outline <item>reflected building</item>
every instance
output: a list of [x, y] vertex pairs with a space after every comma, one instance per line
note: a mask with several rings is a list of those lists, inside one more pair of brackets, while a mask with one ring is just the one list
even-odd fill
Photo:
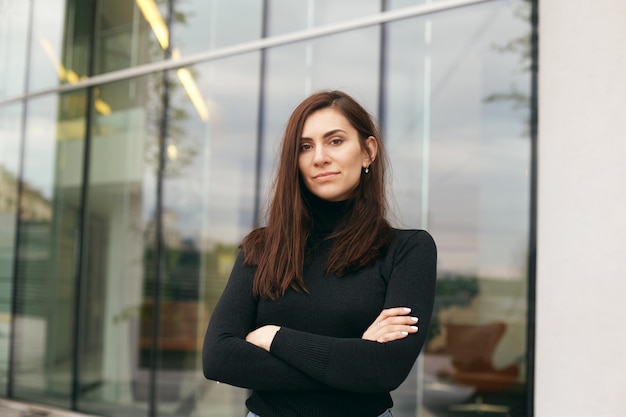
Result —
[[281, 133], [293, 108], [306, 96], [319, 89], [343, 89], [365, 105], [378, 120], [393, 169], [393, 224], [402, 228], [426, 228], [436, 239], [439, 251], [438, 298], [428, 343], [404, 384], [394, 392], [394, 416], [448, 416], [490, 405], [512, 416], [526, 416], [529, 397], [528, 304], [532, 152], [530, 47], [532, 2], [524, 0], [461, 1], [389, 0], [267, 0], [137, 1], [55, 0], [54, 4], [6, 0], [0, 6], [0, 112], [0, 213], [2, 232], [0, 251], [0, 396], [105, 416], [244, 416], [247, 391], [203, 379], [201, 368], [201, 342], [212, 311], [228, 278], [241, 238], [263, 222], [264, 202], [269, 192]]

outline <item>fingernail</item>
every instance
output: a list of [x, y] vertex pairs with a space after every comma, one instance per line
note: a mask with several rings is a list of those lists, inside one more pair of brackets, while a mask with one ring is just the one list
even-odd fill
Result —
[[406, 308], [405, 306], [404, 311], [409, 312], [412, 310], [410, 308]]
[[403, 334], [401, 335], [407, 336], [408, 334], [408, 332], [403, 332], [405, 331], [401, 332]]
[[411, 321], [416, 322], [418, 322], [418, 318], [416, 317], [411, 317]]
[[418, 329], [418, 327], [416, 326], [410, 326], [411, 329], [415, 331], [419, 330]]

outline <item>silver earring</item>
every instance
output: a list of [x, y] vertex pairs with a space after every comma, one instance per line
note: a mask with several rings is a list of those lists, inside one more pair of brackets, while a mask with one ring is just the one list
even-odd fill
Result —
[[369, 172], [369, 166], [364, 169], [365, 174], [368, 174]]

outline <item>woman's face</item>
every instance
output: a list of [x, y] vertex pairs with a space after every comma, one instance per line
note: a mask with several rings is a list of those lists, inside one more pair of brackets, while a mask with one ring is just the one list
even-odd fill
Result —
[[357, 131], [343, 115], [331, 107], [327, 107], [316, 111], [308, 116], [303, 127], [302, 135], [300, 139], [298, 164], [300, 173], [308, 190], [318, 197], [330, 201], [340, 201], [348, 199], [352, 196], [360, 181], [362, 168], [368, 167], [376, 156], [377, 144], [373, 137], [366, 138], [365, 149], [361, 147], [359, 136]]

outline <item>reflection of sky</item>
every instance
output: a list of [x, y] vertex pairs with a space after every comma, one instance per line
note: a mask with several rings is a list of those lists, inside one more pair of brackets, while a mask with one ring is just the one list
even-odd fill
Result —
[[6, 106], [0, 108], [0, 165], [17, 177], [18, 169], [20, 145], [21, 113], [22, 104], [15, 104]]
[[[25, 143], [24, 166], [24, 177], [31, 187], [39, 191], [47, 198], [51, 199], [54, 191], [56, 156], [57, 148], [56, 144], [58, 101], [57, 96], [50, 96], [32, 101], [28, 107]], [[60, 164], [72, 162], [66, 161], [59, 161]]]
[[340, 1], [332, 0], [271, 0], [269, 11], [269, 34], [273, 36], [338, 22], [374, 14], [380, 11], [380, 0], [344, 0]]
[[212, 105], [213, 112], [208, 124], [200, 123], [188, 100], [182, 94], [174, 99], [175, 106], [183, 106], [191, 117], [181, 122], [187, 137], [197, 143], [197, 156], [184, 168], [183, 175], [168, 180], [166, 188], [168, 208], [179, 213], [177, 226], [180, 232], [195, 239], [236, 243], [251, 226], [253, 220], [252, 209], [256, 145], [258, 78], [259, 53], [252, 53], [193, 67], [199, 89]]
[[184, 23], [176, 22], [172, 31], [173, 45], [179, 49], [183, 55], [187, 55], [203, 51], [258, 39], [261, 35], [261, 29], [262, 1], [236, 0], [190, 0], [175, 3], [175, 12], [185, 17]]
[[[522, 138], [526, 113], [511, 112], [511, 103], [488, 104], [483, 101], [491, 93], [509, 91], [513, 83], [529, 83], [526, 76], [520, 77], [519, 56], [497, 53], [493, 46], [523, 34], [527, 29], [525, 25], [510, 19], [512, 13], [508, 6], [499, 3], [484, 7], [477, 7], [438, 15], [432, 18], [432, 47], [424, 44], [424, 25], [411, 25], [409, 21], [400, 23], [390, 28], [390, 42], [394, 42], [390, 76], [393, 87], [388, 96], [393, 110], [387, 113], [387, 141], [394, 165], [396, 200], [403, 223], [415, 227], [421, 227], [421, 192], [424, 125], [424, 53], [430, 57], [432, 66], [429, 130], [430, 154], [428, 209], [429, 230], [434, 234], [440, 248], [440, 268], [499, 277], [522, 277], [528, 226], [527, 218], [529, 142]], [[405, 52], [411, 48], [401, 43], [412, 39], [418, 51], [414, 56]], [[413, 79], [401, 68], [413, 68]], [[394, 78], [397, 74], [401, 77], [408, 75], [403, 84]], [[520, 90], [525, 91], [528, 87], [522, 84]]]
[[0, 2], [0, 98], [19, 95], [23, 92], [25, 76], [27, 31], [28, 27], [28, 11], [30, 2], [24, 1], [5, 2]]
[[54, 66], [50, 59], [46, 54], [39, 40], [40, 37], [45, 39], [52, 47], [60, 62], [64, 62], [61, 58], [61, 54], [64, 50], [63, 45], [63, 38], [65, 34], [66, 26], [65, 18], [66, 6], [66, 0], [47, 0], [44, 2], [34, 2], [35, 6], [33, 10], [33, 31], [32, 50], [30, 66], [29, 89], [33, 91], [54, 86], [59, 84], [59, 80], [58, 75]]
[[[500, 276], [520, 276], [527, 237], [528, 187], [528, 141], [523, 139], [525, 112], [513, 112], [510, 103], [486, 104], [483, 99], [494, 92], [508, 92], [513, 84], [526, 91], [527, 77], [519, 72], [519, 56], [496, 52], [493, 45], [524, 34], [528, 26], [514, 18], [510, 1], [492, 3], [389, 24], [387, 82], [386, 142], [392, 160], [397, 211], [403, 226], [420, 227], [423, 108], [424, 53], [432, 58], [431, 98], [429, 227], [438, 241], [442, 266], [448, 269], [476, 272]], [[173, 106], [185, 108], [189, 118], [175, 122], [185, 128], [179, 139], [194, 146], [198, 154], [182, 169], [179, 176], [168, 178], [165, 191], [167, 209], [176, 211], [176, 226], [182, 235], [204, 240], [235, 242], [252, 226], [259, 87], [259, 52], [194, 66], [195, 82], [213, 111], [209, 124], [202, 123], [181, 88], [172, 99]], [[379, 70], [379, 27], [372, 27], [275, 48], [267, 52], [267, 64], [261, 199], [265, 199], [278, 149], [278, 143], [290, 112], [305, 95], [322, 88], [342, 88], [357, 98], [369, 111], [377, 111]], [[229, 16], [236, 12], [238, 3], [212, 2], [210, 8], [182, 6], [195, 12], [175, 33], [184, 54], [257, 37], [258, 17], [253, 12], [235, 21], [249, 27], [245, 34], [235, 33], [220, 17], [217, 29], [207, 28], [209, 9]], [[36, 187], [50, 188], [54, 137], [54, 111], [48, 110], [42, 119], [29, 112], [29, 136], [34, 138], [25, 162]], [[314, 25], [349, 17], [347, 3], [329, 1], [316, 4]], [[272, 30], [282, 32], [287, 21], [281, 16], [289, 7], [271, 9]], [[148, 177], [144, 181], [144, 207], [153, 209], [155, 183]], [[424, 21], [431, 19], [433, 44], [428, 49], [424, 43]], [[33, 112], [42, 111], [42, 106], [34, 106]]]

